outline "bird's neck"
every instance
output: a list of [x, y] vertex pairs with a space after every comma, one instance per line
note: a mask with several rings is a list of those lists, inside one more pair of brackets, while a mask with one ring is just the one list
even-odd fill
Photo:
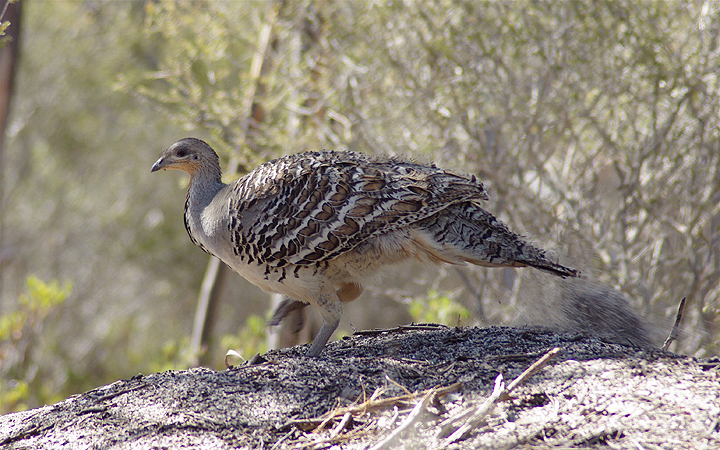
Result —
[[200, 171], [192, 174], [188, 188], [187, 203], [187, 208], [199, 212], [210, 204], [217, 194], [225, 185], [221, 180], [221, 174], [219, 170], [215, 171]]
[[184, 217], [186, 230], [192, 241], [202, 249], [211, 254], [215, 254], [212, 247], [212, 239], [220, 225], [219, 221], [213, 218], [218, 216], [211, 213], [219, 206], [217, 202], [213, 205], [218, 193], [225, 187], [220, 178], [219, 168], [216, 173], [192, 173], [186, 200]]

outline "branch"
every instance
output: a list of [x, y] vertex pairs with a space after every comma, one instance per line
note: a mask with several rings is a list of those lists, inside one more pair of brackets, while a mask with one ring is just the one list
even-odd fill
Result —
[[[556, 347], [548, 352], [529, 367], [507, 386], [504, 385], [502, 374], [499, 374], [495, 381], [493, 392], [478, 408], [470, 408], [451, 418], [440, 424], [440, 428], [436, 437], [440, 438], [446, 436], [454, 427], [455, 429], [441, 444], [439, 448], [445, 448], [458, 440], [465, 439], [471, 431], [486, 423], [485, 419], [493, 410], [497, 403], [510, 399], [509, 394], [519, 385], [524, 382], [547, 363], [562, 350]], [[455, 424], [461, 420], [465, 420], [463, 424], [456, 428]]]
[[433, 396], [437, 393], [437, 389], [433, 388], [427, 392], [420, 402], [417, 403], [403, 423], [380, 442], [369, 449], [372, 450], [380, 450], [384, 448], [402, 432], [406, 429], [418, 418], [424, 407], [427, 406]]
[[686, 301], [686, 297], [683, 297], [680, 302], [676, 316], [676, 319], [673, 327], [668, 337], [661, 348], [663, 351], [667, 351], [672, 342], [676, 340], [679, 336], [680, 331], [679, 330], [683, 315], [683, 313]]

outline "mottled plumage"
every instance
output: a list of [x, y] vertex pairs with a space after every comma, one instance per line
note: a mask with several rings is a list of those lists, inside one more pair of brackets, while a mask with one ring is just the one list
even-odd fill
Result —
[[308, 352], [310, 356], [318, 355], [337, 326], [341, 315], [341, 302], [354, 300], [361, 292], [363, 283], [371, 280], [383, 266], [410, 258], [455, 264], [470, 263], [487, 266], [531, 266], [562, 277], [577, 276], [578, 272], [547, 260], [543, 251], [526, 242], [480, 206], [480, 202], [488, 199], [483, 184], [473, 176], [458, 175], [441, 169], [394, 158], [376, 158], [353, 152], [330, 151], [302, 153], [268, 161], [232, 184], [222, 184], [218, 156], [205, 142], [191, 137], [177, 142], [165, 150], [152, 169], [182, 169], [191, 175], [185, 207], [185, 225], [191, 240], [205, 251], [219, 258], [241, 275], [266, 291], [279, 293], [319, 307], [324, 324]]

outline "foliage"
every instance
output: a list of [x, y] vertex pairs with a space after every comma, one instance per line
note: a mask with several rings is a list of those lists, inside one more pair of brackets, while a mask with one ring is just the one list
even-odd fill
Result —
[[15, 2], [18, 0], [7, 0], [4, 5], [2, 11], [0, 11], [0, 48], [5, 46], [9, 41], [10, 37], [6, 35], [7, 28], [10, 26], [10, 22], [5, 19], [5, 14], [10, 4]]
[[46, 283], [34, 276], [29, 276], [26, 281], [28, 290], [18, 300], [18, 305], [15, 311], [0, 315], [0, 383], [0, 414], [8, 412], [27, 409], [29, 403], [49, 403], [62, 398], [52, 391], [51, 386], [42, 376], [40, 360], [50, 357], [48, 345], [42, 338], [48, 316], [64, 303], [71, 291], [71, 283], [60, 284], [56, 279]]
[[411, 301], [408, 310], [414, 322], [423, 323], [438, 323], [450, 326], [457, 326], [470, 319], [471, 315], [470, 311], [459, 303], [455, 302], [451, 296], [431, 289], [425, 299], [415, 299]]
[[138, 372], [143, 373], [153, 373], [162, 372], [170, 370], [184, 370], [191, 367], [195, 357], [192, 353], [189, 337], [186, 336], [178, 339], [167, 339], [153, 354], [141, 353], [136, 353], [133, 358], [134, 365], [138, 367]]
[[224, 335], [220, 341], [220, 345], [223, 351], [230, 349], [234, 349], [247, 360], [258, 353], [263, 353], [267, 352], [267, 330], [266, 319], [257, 315], [251, 315], [247, 317], [244, 325], [237, 335], [229, 334]]

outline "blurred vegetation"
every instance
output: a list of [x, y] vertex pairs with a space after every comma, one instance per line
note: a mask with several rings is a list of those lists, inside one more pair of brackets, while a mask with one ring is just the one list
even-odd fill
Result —
[[[591, 2], [484, 2], [453, 0], [414, 2], [151, 2], [26, 2], [21, 60], [3, 164], [2, 235], [0, 239], [0, 315], [8, 317], [18, 310], [28, 274], [72, 282], [72, 293], [43, 320], [42, 335], [55, 349], [36, 362], [53, 393], [15, 393], [29, 407], [119, 378], [184, 365], [195, 299], [208, 260], [189, 243], [182, 224], [182, 177], [149, 175], [149, 167], [164, 147], [189, 134], [208, 140], [222, 156], [230, 179], [269, 158], [298, 151], [341, 147], [369, 153], [402, 154], [478, 175], [492, 191], [486, 208], [592, 278], [623, 292], [649, 320], [669, 329], [679, 299], [687, 296], [686, 333], [673, 350], [687, 355], [706, 356], [718, 354], [718, 297], [720, 293], [720, 49], [720, 4], [713, 2]], [[539, 296], [555, 296], [554, 282], [511, 269], [427, 269], [422, 276], [401, 267], [391, 276], [393, 293], [419, 295], [439, 319], [448, 292], [462, 291], [453, 299], [484, 323], [508, 323]], [[267, 297], [235, 277], [225, 286], [216, 337], [233, 334], [248, 321], [233, 347], [254, 346], [262, 327], [250, 315], [264, 316]], [[375, 326], [385, 316], [369, 310], [365, 318], [351, 317], [357, 326]]]
[[454, 300], [450, 295], [441, 293], [433, 289], [429, 289], [426, 299], [412, 299], [407, 309], [415, 323], [437, 323], [452, 326], [459, 326], [465, 324], [472, 315], [468, 309]]
[[250, 315], [246, 320], [243, 326], [237, 334], [225, 334], [220, 341], [220, 348], [223, 350], [232, 349], [241, 355], [244, 359], [248, 360], [258, 353], [262, 354], [268, 351], [267, 338], [267, 319], [257, 315]]
[[44, 359], [52, 358], [55, 343], [44, 338], [44, 330], [47, 317], [61, 306], [71, 292], [71, 286], [68, 282], [61, 286], [56, 280], [46, 283], [34, 276], [29, 276], [27, 280], [27, 291], [19, 297], [15, 311], [0, 315], [0, 387], [0, 414], [12, 411], [28, 409], [28, 405], [36, 405], [55, 402], [64, 398], [57, 390], [57, 381], [38, 363]]

